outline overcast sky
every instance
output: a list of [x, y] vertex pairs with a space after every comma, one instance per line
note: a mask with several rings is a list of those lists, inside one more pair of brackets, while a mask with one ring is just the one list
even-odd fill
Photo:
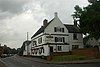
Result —
[[80, 5], [81, 7], [85, 6], [89, 5], [88, 4], [87, 0], [0, 0], [0, 42], [2, 45], [6, 44], [8, 46], [12, 48], [17, 48], [22, 46], [23, 41], [27, 40], [26, 39], [26, 33], [29, 32], [29, 40], [33, 34], [41, 27], [43, 19], [45, 19], [45, 18], [49, 20], [50, 21], [54, 16], [54, 12], [58, 12], [58, 15], [62, 22], [68, 24], [66, 23], [71, 24], [73, 23], [73, 19], [72, 19], [71, 15], [74, 11], [74, 6], [76, 5]]

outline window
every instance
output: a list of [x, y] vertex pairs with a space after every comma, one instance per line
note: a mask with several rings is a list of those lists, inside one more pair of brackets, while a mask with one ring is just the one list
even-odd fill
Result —
[[64, 32], [64, 28], [60, 28], [62, 29], [59, 31]]
[[54, 32], [56, 32], [56, 27], [54, 27]]
[[36, 41], [33, 41], [33, 46], [38, 44], [36, 42]]
[[43, 51], [43, 53], [45, 53], [44, 48], [42, 49]]
[[73, 39], [75, 40], [79, 39], [77, 37], [77, 33], [74, 33], [73, 35]]
[[38, 43], [41, 44], [42, 42], [42, 37], [38, 39]]
[[46, 36], [46, 38], [53, 38], [53, 36], [49, 35], [50, 36]]
[[63, 42], [65, 42], [65, 37], [63, 37]]
[[54, 32], [64, 32], [64, 28], [56, 27], [54, 27]]
[[55, 42], [65, 42], [65, 37], [55, 37]]
[[62, 47], [60, 46], [58, 46], [58, 51], [62, 51]]
[[37, 50], [34, 50], [34, 54], [37, 54]]
[[79, 47], [79, 45], [72, 45], [72, 49], [78, 49]]

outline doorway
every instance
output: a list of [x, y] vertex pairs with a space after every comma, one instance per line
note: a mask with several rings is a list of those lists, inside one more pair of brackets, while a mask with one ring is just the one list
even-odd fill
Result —
[[50, 53], [53, 53], [53, 46], [50, 46]]

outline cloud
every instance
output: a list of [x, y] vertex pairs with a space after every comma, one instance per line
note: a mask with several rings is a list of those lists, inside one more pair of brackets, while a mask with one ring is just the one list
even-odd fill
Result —
[[6, 44], [7, 46], [14, 47], [21, 47], [24, 40], [25, 42], [26, 38], [26, 32], [29, 32], [29, 37], [30, 39], [32, 35], [41, 27], [43, 19], [45, 19], [45, 18], [49, 20], [51, 20], [54, 16], [54, 12], [58, 12], [58, 15], [62, 22], [64, 23], [68, 23], [72, 24], [73, 22], [71, 15], [74, 11], [74, 7], [75, 5], [86, 6], [88, 4], [87, 0], [0, 0], [0, 43], [2, 44]]
[[6, 12], [7, 11], [13, 13], [18, 13], [22, 11], [23, 9], [23, 5], [24, 5], [28, 2], [30, 2], [30, 0], [0, 0], [0, 9], [2, 12]]
[[[23, 12], [23, 13], [16, 15], [11, 18], [7, 18], [2, 20], [0, 24], [1, 28], [0, 26], [1, 33], [0, 31], [0, 43], [5, 44], [8, 46], [13, 47], [17, 47], [15, 48], [20, 47], [21, 47], [21, 46], [24, 40], [25, 42], [26, 38], [26, 32], [29, 32], [29, 39], [33, 34], [34, 33], [35, 33], [37, 29], [39, 29], [40, 26], [41, 28], [42, 22], [41, 24], [43, 17], [46, 15], [42, 12], [38, 8], [33, 11], [29, 9], [28, 10]], [[37, 15], [38, 14], [40, 15]]]
[[41, 8], [43, 8], [46, 15], [47, 18], [48, 16], [48, 19], [52, 19], [50, 18], [53, 17], [54, 13], [53, 15], [54, 12], [58, 12], [59, 17], [62, 21], [64, 23], [70, 23], [68, 24], [73, 23], [72, 18], [71, 16], [74, 10], [75, 5], [80, 5], [82, 7], [87, 5], [88, 4], [87, 0], [58, 0], [60, 1], [56, 0], [37, 0], [37, 3], [38, 1], [41, 6]]
[[0, 0], [0, 18], [1, 20], [5, 18], [8, 18], [9, 16], [9, 18], [14, 16], [14, 15], [22, 13], [24, 8], [23, 8], [25, 4], [29, 3], [33, 0]]

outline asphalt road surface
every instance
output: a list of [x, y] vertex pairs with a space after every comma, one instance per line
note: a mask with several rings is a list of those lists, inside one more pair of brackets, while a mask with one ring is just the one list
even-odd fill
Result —
[[51, 64], [41, 63], [29, 60], [19, 56], [15, 55], [15, 56], [4, 58], [2, 58], [2, 62], [8, 67], [100, 67], [100, 63], [86, 64], [61, 64], [63, 65], [57, 64]]
[[58, 67], [52, 64], [46, 64], [40, 63], [33, 61], [25, 59], [19, 56], [15, 55], [15, 56], [4, 58], [2, 60], [4, 64], [8, 67]]

